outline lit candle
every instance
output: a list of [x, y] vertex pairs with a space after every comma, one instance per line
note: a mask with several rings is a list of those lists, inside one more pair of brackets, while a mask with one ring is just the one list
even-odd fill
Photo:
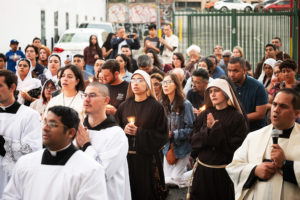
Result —
[[90, 76], [88, 79], [91, 84], [93, 81], [93, 76]]
[[206, 110], [206, 105], [202, 105], [204, 106], [200, 107], [199, 111], [201, 112], [205, 110]]
[[135, 121], [135, 117], [133, 116], [131, 116], [127, 118], [129, 123], [131, 124], [129, 125], [134, 125]]

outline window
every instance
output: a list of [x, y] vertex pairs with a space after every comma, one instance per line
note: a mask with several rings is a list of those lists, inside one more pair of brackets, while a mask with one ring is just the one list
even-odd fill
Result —
[[77, 13], [76, 18], [76, 28], [78, 28], [79, 24], [79, 15]]
[[55, 11], [54, 14], [54, 43], [58, 42], [59, 38], [58, 31], [58, 11]]
[[45, 10], [41, 10], [41, 41], [45, 46], [46, 44], [46, 32], [45, 17]]
[[69, 13], [67, 11], [66, 16], [66, 20], [65, 18], [66, 22], [66, 30], [70, 29], [69, 28]]

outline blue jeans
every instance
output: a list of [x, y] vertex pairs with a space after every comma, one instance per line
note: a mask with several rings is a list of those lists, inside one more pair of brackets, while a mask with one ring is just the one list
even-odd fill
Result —
[[95, 75], [94, 68], [94, 66], [86, 64], [85, 69], [86, 71], [93, 75]]

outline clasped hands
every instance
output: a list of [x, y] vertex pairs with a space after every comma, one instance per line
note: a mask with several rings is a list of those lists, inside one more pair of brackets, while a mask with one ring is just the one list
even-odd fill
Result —
[[255, 175], [261, 179], [265, 180], [269, 180], [274, 174], [282, 168], [283, 164], [286, 159], [283, 151], [279, 145], [277, 144], [273, 144], [272, 147], [271, 154], [270, 154], [272, 162], [264, 162], [258, 165], [257, 166], [255, 170]]
[[209, 113], [208, 115], [207, 113], [207, 126], [210, 130], [214, 125], [215, 123], [219, 121], [220, 120], [215, 120], [212, 114], [213, 113]]

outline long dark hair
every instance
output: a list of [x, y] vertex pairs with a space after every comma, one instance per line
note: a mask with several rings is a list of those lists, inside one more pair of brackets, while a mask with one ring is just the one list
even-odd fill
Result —
[[124, 59], [125, 65], [125, 69], [130, 72], [132, 69], [131, 61], [130, 60], [126, 55], [122, 54], [118, 54], [116, 57], [117, 59], [118, 56], [122, 57], [123, 61]]
[[153, 55], [154, 61], [153, 65], [159, 68], [161, 68], [161, 64], [162, 65], [159, 59], [156, 51], [152, 49], [148, 49], [146, 53], [151, 53]]
[[177, 112], [180, 114], [182, 114], [184, 110], [184, 102], [185, 96], [183, 92], [182, 86], [179, 80], [175, 74], [171, 73], [167, 75], [164, 77], [168, 77], [169, 76], [174, 83], [176, 87], [175, 92], [174, 100], [174, 105], [172, 109], [171, 108], [170, 103], [171, 103], [167, 95], [162, 92], [162, 103], [164, 107], [167, 114], [171, 113], [172, 112]]
[[[185, 60], [183, 54], [179, 52], [177, 52], [172, 55], [175, 56], [181, 61], [181, 68], [185, 68], [185, 62], [184, 64]], [[175, 68], [174, 63], [173, 65], [173, 60], [172, 62], [172, 67]]]
[[85, 87], [83, 75], [81, 70], [77, 67], [73, 65], [67, 65], [69, 66], [65, 66], [62, 70], [60, 78], [61, 77], [62, 79], [62, 76], [65, 70], [70, 69], [74, 74], [76, 79], [80, 80], [79, 81], [75, 88], [77, 91], [82, 90], [80, 91], [84, 91]]
[[107, 37], [105, 41], [102, 46], [103, 47], [105, 47], [107, 51], [111, 49], [112, 48], [111, 43], [112, 38], [115, 34], [111, 32], [110, 32]]
[[[94, 46], [96, 49], [96, 51], [100, 58], [103, 58], [102, 51], [98, 43], [98, 39], [96, 35], [91, 35], [89, 39], [89, 51], [92, 56], [92, 50]], [[96, 45], [92, 44], [92, 38], [93, 36], [96, 37], [96, 44], [94, 44]]]
[[45, 93], [46, 87], [50, 86], [48, 85], [53, 85], [56, 89], [55, 82], [54, 84], [53, 80], [50, 79], [48, 80], [44, 83], [43, 91], [42, 89], [42, 94], [43, 104], [47, 104], [48, 102], [47, 101], [47, 97], [46, 99]]

